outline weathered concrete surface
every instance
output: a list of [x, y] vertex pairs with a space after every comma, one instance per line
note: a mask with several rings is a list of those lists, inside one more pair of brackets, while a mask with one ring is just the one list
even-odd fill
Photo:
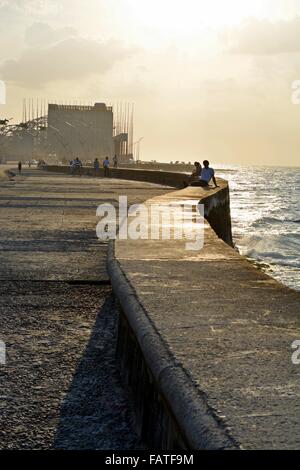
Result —
[[[208, 224], [205, 229], [205, 247], [198, 252], [187, 252], [182, 240], [138, 241], [117, 241], [115, 245], [115, 262], [111, 258], [110, 272], [114, 289], [119, 297], [126, 316], [135, 335], [157, 388], [165, 399], [190, 446], [207, 448], [286, 449], [300, 449], [300, 367], [291, 363], [291, 342], [300, 338], [300, 321], [299, 316], [300, 294], [285, 287], [258, 270], [216, 236]], [[201, 199], [207, 195], [201, 188], [190, 188], [153, 199], [158, 202], [164, 200]]]
[[116, 203], [119, 195], [127, 195], [129, 204], [142, 202], [151, 195], [166, 191], [166, 187], [145, 183], [100, 179], [51, 174], [34, 169], [24, 169], [21, 175], [17, 175], [14, 182], [2, 181], [0, 187], [0, 279], [10, 280], [88, 280], [93, 281], [108, 280], [105, 265], [107, 247], [105, 243], [100, 243], [96, 236], [96, 226], [99, 219], [96, 218], [96, 210], [99, 204], [106, 202]]
[[[110, 180], [97, 180], [90, 178], [74, 178], [27, 169], [12, 182], [0, 181], [0, 340], [5, 342], [7, 353], [6, 365], [0, 365], [0, 449], [45, 449], [49, 448], [84, 449], [137, 449], [141, 446], [133, 424], [133, 412], [127, 393], [120, 380], [115, 357], [117, 309], [109, 286], [95, 285], [94, 281], [108, 281], [105, 265], [107, 247], [96, 240], [95, 229], [97, 221], [95, 214], [98, 204], [104, 201], [115, 201], [119, 194], [127, 194], [131, 202], [140, 202], [151, 195], [168, 190], [158, 186]], [[75, 280], [82, 284], [71, 284]]]

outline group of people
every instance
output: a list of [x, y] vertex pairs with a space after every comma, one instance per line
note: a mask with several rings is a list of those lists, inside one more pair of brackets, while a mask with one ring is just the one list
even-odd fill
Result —
[[203, 168], [199, 162], [194, 162], [194, 166], [195, 168], [188, 180], [189, 181], [185, 183], [185, 186], [192, 185], [190, 186], [195, 186], [208, 187], [211, 180], [212, 180], [216, 188], [217, 187], [218, 187], [215, 177], [215, 173], [214, 169], [209, 166], [209, 161], [204, 159], [203, 164]]
[[[102, 165], [104, 169], [104, 177], [109, 177], [109, 170], [110, 164], [109, 157], [107, 157], [103, 160]], [[94, 167], [95, 176], [97, 176], [99, 173], [100, 167], [100, 163], [98, 159], [99, 158], [96, 158], [93, 165]], [[118, 158], [116, 154], [113, 158], [113, 167], [116, 168], [118, 167]]]
[[[82, 171], [82, 165], [83, 167], [81, 160], [77, 157], [70, 161], [70, 171], [71, 175], [79, 174], [81, 177]], [[104, 169], [104, 177], [108, 177], [109, 175], [109, 170], [110, 164], [109, 157], [107, 157], [103, 160], [102, 165]], [[99, 159], [95, 158], [93, 165], [95, 176], [99, 176], [100, 164]], [[116, 154], [113, 158], [113, 167], [116, 168], [118, 167], [118, 158]]]
[[82, 171], [82, 164], [81, 160], [77, 157], [70, 161], [70, 171], [71, 175], [79, 174], [81, 177]]
[[[198, 161], [194, 162], [194, 169], [192, 173], [184, 184], [185, 187], [190, 185], [195, 186], [208, 187], [211, 179], [216, 187], [218, 187], [215, 177], [215, 173], [214, 169], [209, 166], [209, 160], [203, 160], [203, 167]], [[82, 161], [77, 157], [70, 161], [70, 173], [73, 175], [78, 173], [81, 177], [82, 171]], [[109, 172], [110, 164], [109, 157], [107, 157], [103, 160], [102, 165], [104, 169], [104, 177], [109, 177]], [[98, 176], [100, 171], [100, 163], [98, 158], [95, 158], [93, 165], [94, 171], [95, 176]], [[116, 168], [118, 167], [118, 159], [116, 154], [113, 158], [113, 167]], [[19, 167], [19, 173], [21, 170], [20, 165]]]

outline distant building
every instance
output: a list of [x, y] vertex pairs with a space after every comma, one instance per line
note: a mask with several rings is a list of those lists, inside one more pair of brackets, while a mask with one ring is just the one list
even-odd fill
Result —
[[57, 159], [69, 159], [77, 157], [84, 161], [96, 158], [113, 157], [115, 151], [113, 136], [113, 111], [111, 107], [107, 107], [104, 103], [95, 103], [94, 106], [66, 105], [52, 104], [48, 104], [48, 142]]
[[91, 162], [96, 158], [103, 159], [107, 156], [111, 159], [117, 155], [119, 165], [131, 163], [140, 155], [136, 150], [138, 142], [133, 143], [133, 104], [127, 103], [119, 103], [113, 107], [102, 103], [96, 103], [92, 105], [86, 105], [48, 104], [48, 110], [45, 100], [37, 101], [24, 99], [23, 104], [23, 113], [22, 122], [18, 124], [11, 124], [5, 119], [0, 121], [0, 161], [15, 160], [27, 161], [34, 159], [41, 159], [53, 162], [62, 161], [66, 162], [76, 157], [80, 158], [84, 163]]

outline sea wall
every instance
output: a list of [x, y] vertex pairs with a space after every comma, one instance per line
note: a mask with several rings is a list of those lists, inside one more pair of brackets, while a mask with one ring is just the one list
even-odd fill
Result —
[[[151, 310], [160, 316], [168, 314], [167, 328], [173, 328], [179, 299], [187, 306], [189, 297], [188, 293], [190, 280], [189, 263], [194, 264], [197, 259], [197, 253], [187, 251], [185, 247], [186, 239], [180, 241], [176, 240], [160, 240], [118, 241], [110, 246], [107, 266], [114, 292], [120, 303], [121, 309], [119, 319], [117, 357], [123, 379], [131, 390], [136, 412], [137, 429], [142, 439], [151, 448], [166, 450], [185, 449], [230, 449], [238, 447], [237, 443], [213, 417], [209, 408], [188, 376], [188, 372], [173, 354], [149, 314]], [[204, 205], [205, 217], [212, 221], [220, 238], [226, 242], [223, 246], [232, 245], [228, 186], [226, 181], [218, 179], [219, 188], [211, 189], [192, 187], [172, 192], [146, 201], [145, 205], [173, 203], [178, 207], [191, 201], [195, 204], [199, 201]], [[172, 287], [172, 274], [179, 266], [171, 266], [175, 259], [176, 264], [186, 260], [185, 281], [175, 294], [168, 289]], [[156, 292], [151, 302], [151, 308], [146, 308], [142, 296], [145, 289], [150, 290], [159, 288], [159, 294], [164, 296], [165, 305], [161, 311], [159, 303], [155, 304]], [[210, 230], [214, 241], [219, 239], [206, 222], [205, 231]], [[213, 248], [213, 256], [219, 257], [220, 246], [216, 242], [217, 248]], [[161, 278], [161, 262], [168, 276]], [[169, 294], [173, 295], [177, 307], [170, 301]], [[134, 277], [141, 276], [142, 284]], [[212, 241], [207, 240], [210, 246]], [[194, 282], [198, 282], [196, 276]], [[144, 268], [140, 271], [142, 264]]]
[[[291, 361], [292, 342], [300, 338], [300, 321], [299, 316], [300, 294], [284, 286], [257, 269], [232, 248], [228, 184], [218, 179], [219, 188], [209, 189], [194, 187], [171, 191], [145, 202], [146, 205], [171, 203], [179, 208], [184, 204], [202, 202], [205, 208], [204, 246], [196, 251], [188, 251], [185, 239], [131, 240], [118, 240], [110, 245], [107, 266], [114, 292], [121, 308], [118, 335], [117, 355], [121, 373], [131, 390], [135, 404], [137, 428], [141, 437], [150, 448], [164, 450], [191, 449], [300, 449], [300, 368]], [[136, 173], [140, 170], [116, 170], [113, 177], [162, 183], [173, 187], [180, 186], [182, 175], [161, 175], [162, 172]], [[57, 167], [61, 171], [68, 170]]]
[[[175, 187], [181, 184], [185, 178], [182, 173], [174, 172], [167, 172], [151, 170], [120, 168], [110, 168], [109, 173], [110, 173], [110, 177], [131, 180], [143, 181], [153, 183], [169, 185]], [[69, 173], [70, 171], [69, 167], [58, 165], [49, 165], [42, 168], [48, 171], [59, 173]], [[95, 172], [93, 168], [89, 167], [82, 167], [82, 175], [95, 176]], [[98, 177], [104, 177], [104, 169], [100, 168], [98, 172]]]
[[[228, 185], [224, 180], [218, 179], [219, 185], [222, 181], [222, 186], [217, 190], [199, 191], [199, 203], [204, 204], [205, 210], [205, 216], [216, 233], [221, 238], [227, 243], [232, 245], [232, 236], [230, 210], [229, 190]], [[159, 171], [152, 170], [111, 168], [109, 177], [134, 181], [144, 181], [150, 183], [159, 184], [179, 188], [183, 187], [183, 183], [188, 179], [184, 173]], [[49, 165], [43, 167], [44, 170], [55, 173], [70, 173], [69, 166]], [[85, 167], [81, 169], [83, 175], [91, 176], [95, 176], [94, 168]], [[104, 177], [104, 169], [100, 168], [97, 177]]]

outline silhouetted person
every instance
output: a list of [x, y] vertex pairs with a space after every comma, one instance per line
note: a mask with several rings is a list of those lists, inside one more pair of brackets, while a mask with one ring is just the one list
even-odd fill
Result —
[[109, 175], [109, 159], [107, 156], [103, 162], [104, 172], [104, 177], [108, 177]]
[[98, 159], [97, 157], [94, 161], [94, 168], [95, 176], [98, 176], [100, 167], [100, 164]]
[[118, 158], [116, 154], [115, 155], [113, 159], [113, 164], [114, 168], [117, 168], [118, 166]]
[[204, 159], [203, 164], [204, 168], [202, 168], [201, 173], [198, 180], [191, 183], [191, 186], [199, 186], [206, 187], [208, 186], [210, 181], [213, 180], [215, 187], [219, 187], [218, 186], [216, 182], [214, 169], [209, 167], [209, 161]]
[[192, 173], [189, 178], [189, 183], [196, 180], [197, 181], [201, 175], [202, 167], [200, 163], [196, 161], [195, 163], [194, 161], [194, 169]]
[[194, 163], [194, 169], [191, 174], [183, 183], [183, 187], [187, 187], [188, 186], [194, 181], [198, 181], [201, 174], [202, 167], [200, 163], [196, 161]]
[[20, 174], [22, 170], [22, 163], [20, 160], [18, 163], [18, 170]]
[[70, 174], [73, 175], [75, 170], [75, 159], [72, 160], [71, 159], [69, 163], [70, 167], [69, 167], [70, 169]]
[[76, 173], [78, 172], [81, 177], [82, 173], [82, 162], [78, 159], [80, 158], [76, 157], [73, 164], [74, 164], [75, 171]]

